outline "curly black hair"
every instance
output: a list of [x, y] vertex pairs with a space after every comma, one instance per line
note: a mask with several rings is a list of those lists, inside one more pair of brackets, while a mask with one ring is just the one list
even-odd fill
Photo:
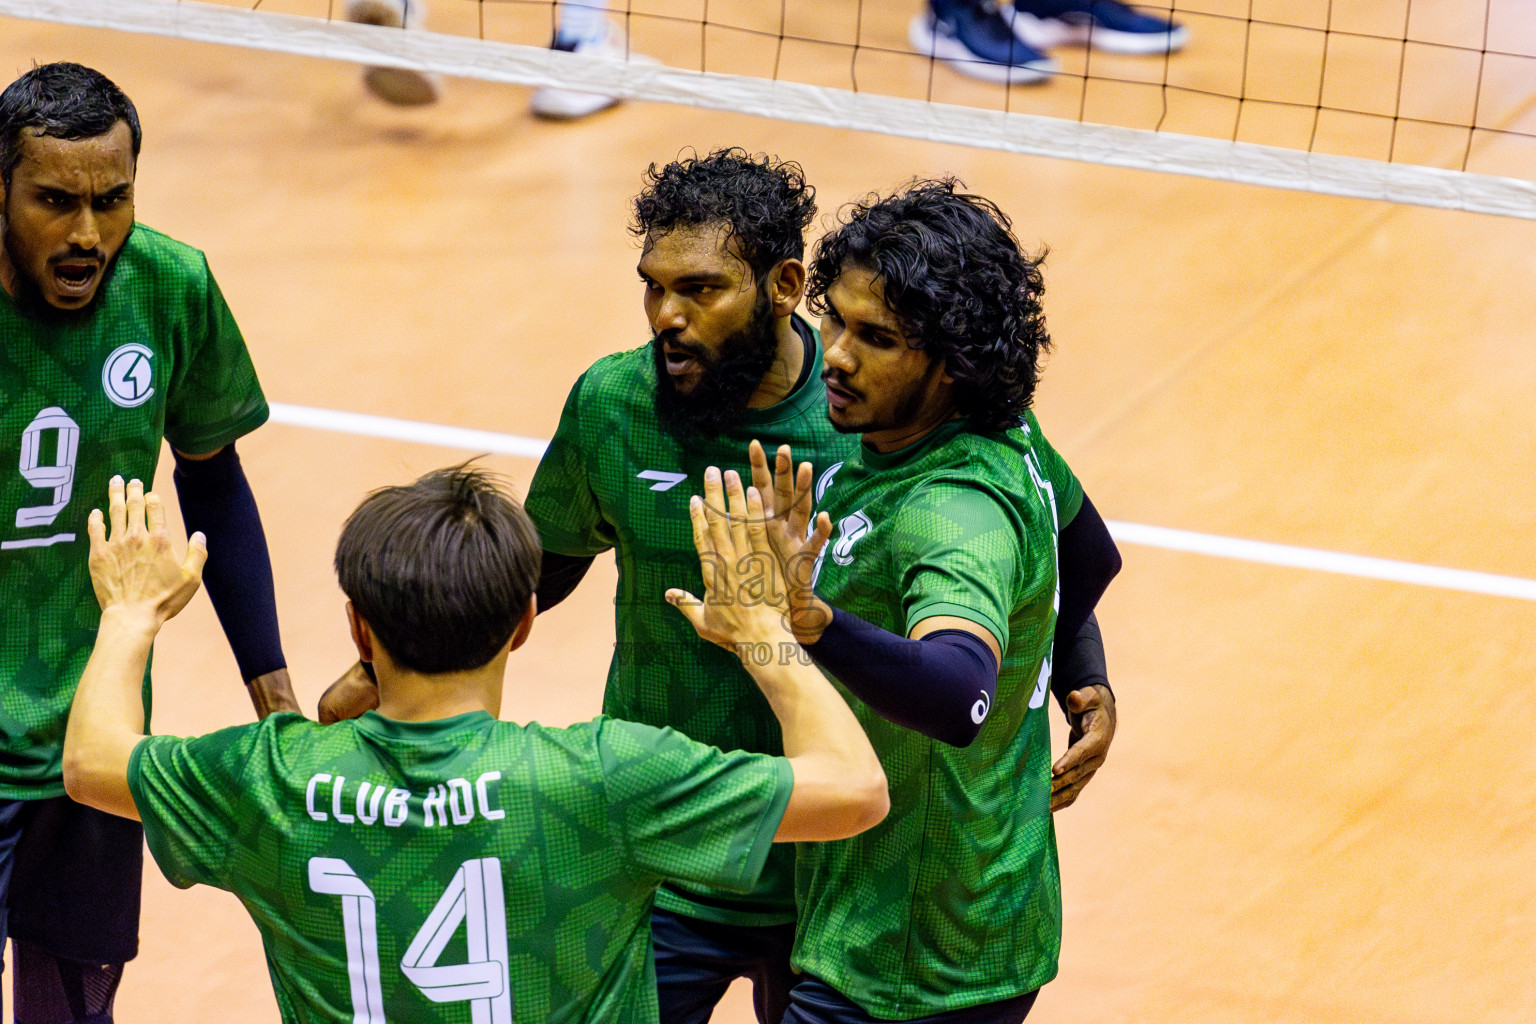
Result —
[[108, 133], [119, 120], [127, 122], [132, 140], [132, 155], [138, 159], [143, 134], [135, 106], [115, 84], [96, 70], [70, 62], [57, 62], [33, 67], [0, 92], [0, 179], [9, 190], [15, 168], [21, 160], [23, 132], [27, 130], [66, 140], [91, 138]]
[[841, 211], [840, 224], [818, 241], [808, 278], [808, 305], [819, 316], [826, 312], [825, 294], [846, 266], [864, 267], [877, 274], [887, 304], [914, 345], [942, 361], [953, 382], [957, 410], [978, 430], [1001, 430], [1015, 426], [1033, 399], [1043, 353], [1051, 347], [1042, 309], [1044, 252], [1032, 257], [1024, 253], [1012, 232], [1010, 219], [989, 199], [956, 191], [964, 185], [954, 178], [915, 181], [887, 198], [874, 193]]
[[641, 238], [683, 227], [716, 224], [727, 225], [738, 252], [758, 281], [785, 259], [802, 259], [804, 252], [804, 233], [816, 212], [814, 188], [806, 183], [801, 165], [734, 147], [675, 160], [659, 168], [653, 163], [645, 171], [646, 186], [633, 202], [634, 220], [630, 231]]

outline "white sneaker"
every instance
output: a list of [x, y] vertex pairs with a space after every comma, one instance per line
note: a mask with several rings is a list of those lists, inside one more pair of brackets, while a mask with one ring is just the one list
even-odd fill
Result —
[[[544, 87], [535, 91], [530, 100], [531, 111], [539, 117], [556, 120], [573, 120], [583, 118], [614, 106], [621, 101], [617, 96], [552, 87]], [[610, 21], [603, 36], [593, 39], [568, 42], [557, 37], [551, 44], [552, 49], [591, 55], [607, 55], [623, 59], [648, 63], [656, 63], [653, 58], [627, 52], [625, 32], [618, 25]]]
[[[425, 105], [436, 101], [439, 93], [439, 81], [436, 75], [405, 68], [375, 66], [364, 69], [365, 86], [378, 97], [392, 104], [404, 106]], [[347, 0], [345, 12], [348, 21], [394, 28], [420, 28], [425, 20], [425, 5], [423, 0]]]

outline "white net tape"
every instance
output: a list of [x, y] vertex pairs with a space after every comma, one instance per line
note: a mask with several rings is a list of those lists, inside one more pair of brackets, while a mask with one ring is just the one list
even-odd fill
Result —
[[1023, 113], [989, 110], [754, 77], [707, 72], [422, 31], [406, 31], [180, 0], [0, 0], [0, 15], [151, 34], [365, 64], [393, 66], [526, 86], [553, 86], [946, 143], [1355, 198], [1536, 219], [1536, 182], [1481, 174], [1131, 128], [1083, 123]]

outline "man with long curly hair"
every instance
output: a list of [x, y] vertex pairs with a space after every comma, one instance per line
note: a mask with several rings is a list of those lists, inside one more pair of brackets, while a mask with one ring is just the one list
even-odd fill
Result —
[[[844, 691], [882, 760], [891, 786], [892, 810], [883, 824], [853, 840], [802, 846], [797, 863], [798, 930], [792, 964], [801, 972], [785, 1022], [933, 1021], [1000, 1024], [1022, 1020], [1055, 970], [1060, 941], [1060, 893], [1052, 818], [1052, 767], [1046, 702], [1058, 625], [1058, 534], [1083, 501], [1080, 488], [1057, 488], [1049, 464], [1055, 459], [1029, 409], [1049, 338], [1042, 313], [1040, 259], [1023, 254], [1000, 208], [946, 180], [917, 182], [894, 195], [857, 203], [818, 245], [807, 285], [813, 310], [821, 313], [828, 415], [836, 430], [861, 436], [860, 446], [816, 480], [817, 534], [832, 540], [795, 580], [791, 614], [796, 638]], [[771, 470], [761, 449], [752, 452], [755, 483], [778, 514], [777, 547], [789, 570], [807, 552], [809, 472], [792, 477], [791, 451], [781, 448]], [[1066, 709], [1079, 728], [1113, 730], [1113, 696], [1103, 681], [1071, 692]], [[1064, 625], [1066, 638], [1078, 638], [1081, 621]], [[1111, 545], [1097, 556], [1119, 563]]]

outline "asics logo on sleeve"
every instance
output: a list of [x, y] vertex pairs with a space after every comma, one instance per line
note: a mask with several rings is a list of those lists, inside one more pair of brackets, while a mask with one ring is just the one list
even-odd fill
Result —
[[990, 697], [984, 690], [979, 692], [979, 698], [973, 705], [971, 711], [971, 718], [974, 724], [983, 724], [990, 710]]
[[643, 470], [636, 475], [638, 479], [650, 481], [655, 481], [649, 489], [650, 491], [664, 492], [669, 490], [687, 479], [687, 474], [654, 470]]

